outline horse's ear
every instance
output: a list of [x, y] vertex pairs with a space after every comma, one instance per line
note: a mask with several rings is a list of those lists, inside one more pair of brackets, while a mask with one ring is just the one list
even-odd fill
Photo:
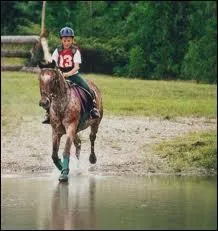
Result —
[[45, 68], [53, 68], [53, 70], [56, 66], [56, 63], [53, 59], [52, 62], [50, 62], [46, 64], [44, 64], [40, 62], [38, 62], [38, 65], [40, 69]]
[[53, 60], [52, 59], [51, 66], [52, 68], [56, 68], [57, 66], [56, 67], [56, 62]]

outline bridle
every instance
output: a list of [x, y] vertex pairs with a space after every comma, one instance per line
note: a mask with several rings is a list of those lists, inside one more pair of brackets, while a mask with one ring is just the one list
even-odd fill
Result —
[[41, 95], [49, 101], [49, 105], [51, 103], [51, 99], [55, 96], [54, 95], [53, 93], [48, 93], [44, 91], [43, 92], [42, 90]]
[[[55, 72], [55, 77], [53, 76], [52, 78], [54, 79], [50, 80], [54, 83], [50, 83], [54, 85], [49, 87], [51, 87], [52, 90], [52, 87], [57, 86], [56, 83], [58, 82], [58, 78], [63, 78], [63, 80], [66, 84], [67, 87], [69, 87], [67, 83], [67, 82], [63, 76], [61, 71], [58, 67], [54, 68], [45, 67], [45, 69], [49, 71], [50, 70]], [[58, 97], [58, 95], [53, 92], [51, 92], [51, 93], [44, 90], [42, 90], [41, 93], [41, 97], [45, 99], [48, 103], [49, 106], [47, 107], [50, 107], [52, 100]], [[42, 72], [40, 75], [40, 79], [41, 77]], [[58, 75], [60, 76], [57, 76]]]

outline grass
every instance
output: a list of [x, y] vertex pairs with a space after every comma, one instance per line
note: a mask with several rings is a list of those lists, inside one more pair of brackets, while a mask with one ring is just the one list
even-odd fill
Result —
[[169, 118], [173, 117], [182, 116], [209, 117], [213, 119], [216, 115], [216, 85], [198, 84], [190, 82], [172, 81], [151, 81], [131, 79], [119, 78], [112, 77], [101, 75], [85, 74], [86, 79], [92, 79], [96, 82], [103, 93], [105, 109], [109, 113], [120, 115], [130, 115], [153, 116]]
[[217, 171], [217, 152], [216, 139], [216, 135], [214, 131], [208, 131], [204, 132], [194, 132], [190, 133], [185, 136], [176, 138], [166, 142], [163, 142], [154, 146], [155, 152], [163, 158], [165, 158], [168, 162], [170, 167], [176, 172], [180, 172], [184, 171], [188, 169], [203, 169], [209, 172]]
[[3, 66], [6, 65], [18, 65], [16, 66], [21, 65], [25, 65], [27, 61], [27, 59], [25, 58], [16, 58], [12, 57], [14, 58], [7, 57], [3, 57], [5, 58], [1, 58], [1, 63]]
[[[206, 117], [211, 118], [216, 118], [216, 85], [199, 84], [187, 82], [173, 81], [169, 82], [165, 81], [151, 81], [131, 79], [119, 78], [103, 75], [83, 74], [83, 78], [93, 80], [101, 90], [103, 97], [104, 108], [105, 114], [118, 115], [127, 115], [151, 116], [169, 118], [180, 116]], [[3, 116], [10, 114], [27, 114], [32, 115], [39, 114], [39, 111], [38, 102], [40, 98], [37, 74], [21, 72], [2, 72], [2, 102]]]
[[39, 108], [38, 103], [40, 98], [37, 74], [31, 74], [23, 72], [2, 72], [1, 79], [1, 104], [2, 126], [12, 126], [22, 120], [24, 116], [33, 116], [43, 114], [43, 109]]

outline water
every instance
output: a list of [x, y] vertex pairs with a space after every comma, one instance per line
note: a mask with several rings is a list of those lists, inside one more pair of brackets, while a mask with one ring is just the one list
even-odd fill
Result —
[[4, 229], [217, 229], [217, 182], [216, 177], [196, 177], [162, 176], [138, 177], [112, 177], [90, 176], [76, 176], [70, 175], [69, 182], [60, 184], [57, 179], [57, 176], [33, 177], [10, 177], [2, 176], [1, 203], [1, 228]]

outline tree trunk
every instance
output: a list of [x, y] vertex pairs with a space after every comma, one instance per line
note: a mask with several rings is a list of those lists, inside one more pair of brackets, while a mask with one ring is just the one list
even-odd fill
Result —
[[46, 1], [43, 1], [42, 12], [41, 27], [41, 36], [40, 34], [41, 37], [45, 36], [45, 13], [46, 5]]
[[41, 44], [44, 54], [44, 60], [47, 62], [51, 62], [51, 54], [50, 54], [46, 38], [44, 37], [42, 37], [41, 40]]

